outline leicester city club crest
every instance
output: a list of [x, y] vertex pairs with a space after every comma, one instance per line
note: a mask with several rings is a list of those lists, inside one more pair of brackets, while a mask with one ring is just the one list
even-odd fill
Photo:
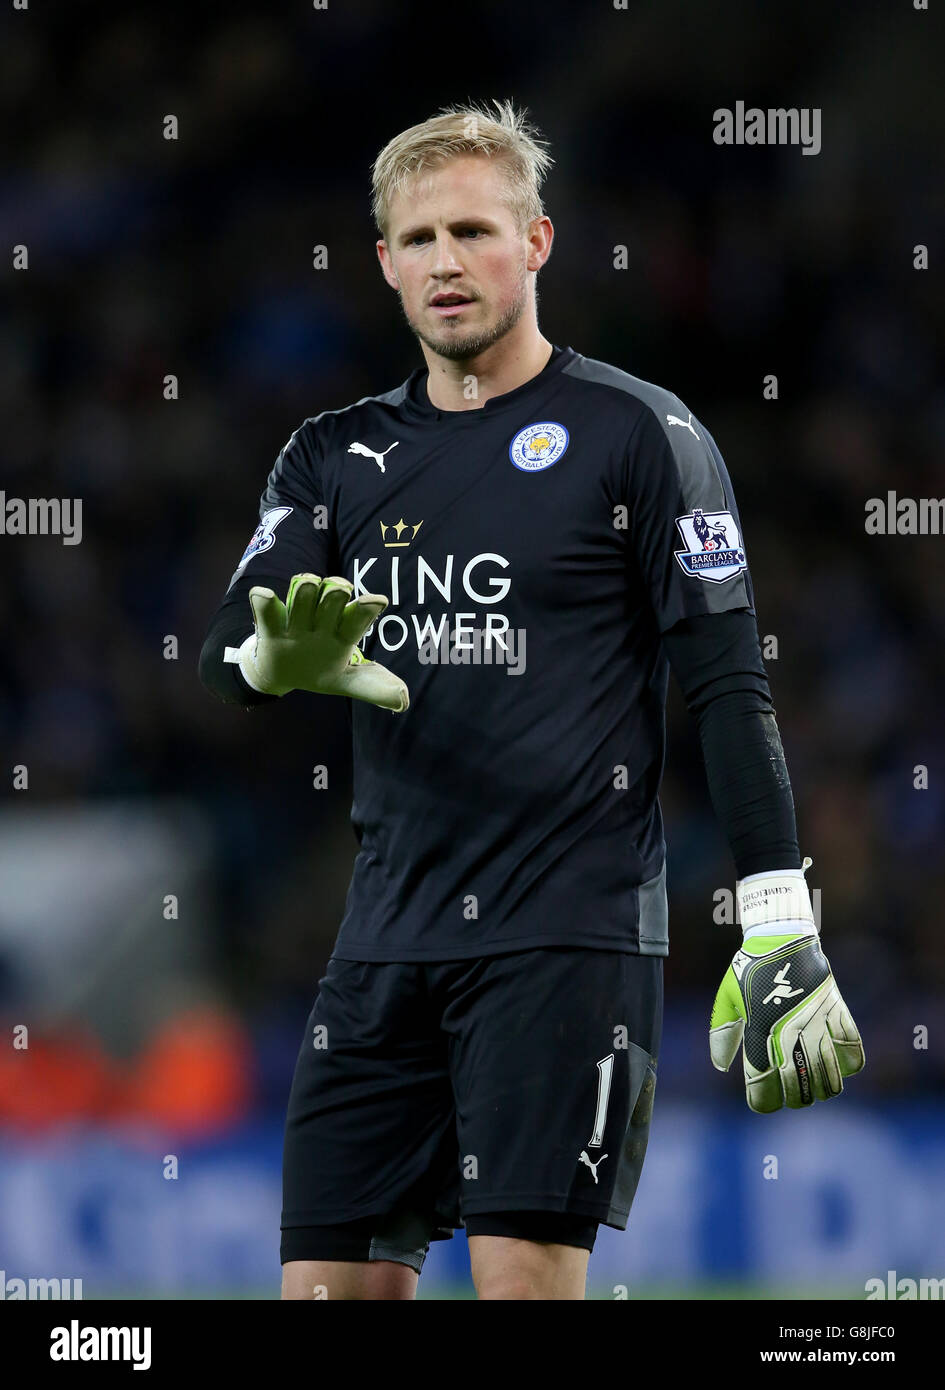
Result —
[[706, 512], [697, 508], [692, 513], [674, 519], [684, 542], [684, 549], [675, 551], [676, 559], [685, 573], [712, 583], [721, 583], [747, 568], [747, 561], [735, 520], [730, 512]]
[[565, 427], [555, 422], [543, 422], [528, 426], [517, 433], [510, 444], [509, 455], [513, 464], [522, 471], [535, 472], [548, 468], [560, 459], [568, 447], [569, 433]]

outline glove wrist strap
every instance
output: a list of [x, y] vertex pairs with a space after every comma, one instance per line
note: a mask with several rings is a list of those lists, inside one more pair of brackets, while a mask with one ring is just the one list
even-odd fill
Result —
[[238, 649], [238, 664], [242, 676], [251, 689], [259, 693], [266, 694], [274, 693], [258, 683], [259, 677], [254, 664], [253, 658], [255, 654], [257, 637], [254, 632], [248, 636]]
[[801, 868], [749, 875], [736, 883], [736, 919], [743, 928], [743, 939], [765, 935], [818, 935], [808, 887], [804, 876], [813, 861], [806, 857]]

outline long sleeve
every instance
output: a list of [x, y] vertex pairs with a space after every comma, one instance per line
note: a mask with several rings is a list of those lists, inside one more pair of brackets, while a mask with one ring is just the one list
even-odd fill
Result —
[[687, 617], [663, 635], [664, 649], [699, 731], [709, 789], [714, 808], [730, 844], [738, 878], [770, 870], [801, 867], [793, 797], [753, 614], [745, 609]]
[[323, 576], [337, 572], [333, 531], [329, 525], [321, 523], [327, 511], [321, 486], [319, 449], [314, 420], [307, 420], [295, 431], [277, 457], [259, 503], [259, 522], [240, 560], [223, 600], [210, 622], [199, 660], [198, 673], [205, 688], [224, 702], [252, 708], [280, 698], [255, 691], [245, 681], [237, 664], [226, 660], [226, 648], [237, 648], [255, 629], [248, 599], [249, 591], [255, 584], [270, 588], [284, 600], [291, 577], [297, 573], [316, 573]]
[[255, 585], [269, 587], [284, 600], [287, 587], [286, 581], [271, 576], [254, 574], [250, 577], [244, 576], [234, 583], [210, 621], [199, 659], [199, 677], [205, 688], [223, 702], [250, 708], [275, 701], [280, 697], [255, 691], [244, 679], [237, 663], [226, 661], [226, 649], [238, 647], [255, 630], [248, 598], [249, 590]]

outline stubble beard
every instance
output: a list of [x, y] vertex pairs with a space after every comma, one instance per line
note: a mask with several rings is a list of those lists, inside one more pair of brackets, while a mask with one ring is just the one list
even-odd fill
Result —
[[[458, 320], [443, 320], [447, 335], [442, 339], [432, 337], [406, 315], [409, 328], [429, 349], [441, 357], [453, 361], [471, 360], [485, 352], [514, 328], [524, 314], [528, 300], [527, 272], [523, 266], [515, 293], [495, 324], [488, 328], [463, 332], [458, 326], [453, 330]], [[401, 306], [403, 310], [403, 298], [401, 294]]]

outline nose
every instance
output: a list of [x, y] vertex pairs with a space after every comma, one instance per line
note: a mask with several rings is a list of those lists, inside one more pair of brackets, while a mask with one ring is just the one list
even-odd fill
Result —
[[448, 278], [463, 273], [463, 268], [456, 257], [454, 240], [448, 232], [444, 230], [437, 234], [433, 263], [431, 267], [431, 274], [438, 278]]

